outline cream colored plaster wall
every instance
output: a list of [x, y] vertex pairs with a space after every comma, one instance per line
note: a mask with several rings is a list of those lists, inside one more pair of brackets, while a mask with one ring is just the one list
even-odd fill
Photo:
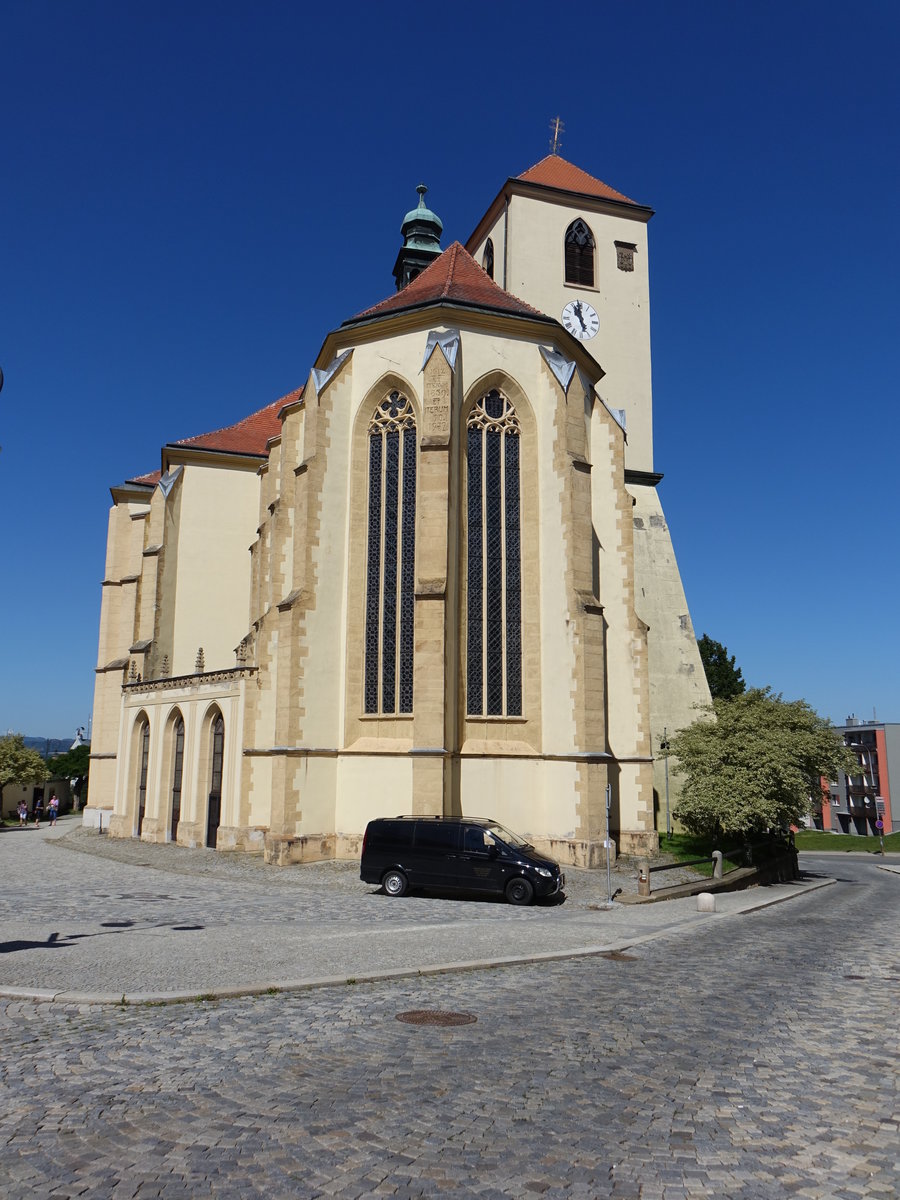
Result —
[[[607, 732], [610, 751], [620, 755], [633, 754], [635, 749], [636, 697], [633, 647], [634, 629], [634, 601], [630, 555], [630, 530], [627, 544], [624, 525], [631, 520], [630, 501], [623, 484], [621, 434], [611, 417], [599, 405], [595, 411], [592, 432], [593, 489], [592, 502], [592, 519], [600, 547], [600, 598], [607, 626], [607, 669], [608, 713]], [[618, 475], [618, 489], [614, 483]]]
[[[651, 733], [654, 752], [654, 786], [658, 795], [659, 826], [665, 828], [665, 764], [658, 750], [665, 728], [670, 736], [697, 718], [696, 706], [710, 704], [710, 695], [674, 551], [671, 536], [656, 488], [630, 485], [629, 490], [636, 500], [633, 511], [636, 588], [635, 608], [649, 626], [648, 643], [650, 675]], [[670, 808], [680, 795], [680, 779], [673, 774], [671, 758], [669, 764]]]
[[286, 773], [294, 794], [298, 797], [298, 818], [295, 824], [294, 834], [300, 836], [331, 835], [335, 830], [334, 801], [336, 783], [337, 759], [333, 756], [289, 758], [286, 763]]
[[171, 674], [178, 675], [193, 673], [198, 649], [203, 646], [206, 671], [234, 667], [234, 650], [248, 628], [250, 561], [248, 550], [257, 528], [258, 477], [254, 471], [187, 465], [181, 481], [181, 514], [178, 530], [178, 565]]
[[533, 840], [574, 839], [577, 822], [576, 797], [577, 768], [575, 762], [550, 762], [533, 759], [464, 759], [461, 764], [462, 796], [466, 798], [462, 815], [495, 819], [514, 831]]
[[268, 827], [270, 819], [270, 800], [272, 792], [272, 759], [264, 756], [255, 756], [250, 759], [250, 795], [249, 822], [250, 826]]
[[572, 749], [576, 743], [576, 730], [572, 670], [576, 651], [574, 621], [567, 586], [567, 546], [563, 531], [563, 510], [565, 479], [553, 460], [553, 449], [559, 434], [550, 403], [541, 407], [539, 415], [539, 440], [543, 451], [540, 462], [541, 576], [542, 653], [544, 748], [548, 753], [560, 753]]
[[[109, 513], [104, 581], [101, 592], [100, 624], [92, 717], [92, 763], [87, 806], [89, 810], [113, 809], [115, 796], [123, 668], [103, 669], [111, 662], [127, 658], [135, 634], [137, 590], [137, 580], [141, 572], [146, 520], [149, 508], [146, 504], [122, 501], [113, 505]], [[96, 823], [96, 816], [89, 811], [85, 819], [88, 824]]]
[[[581, 296], [594, 306], [600, 318], [600, 329], [595, 338], [583, 344], [607, 373], [600, 385], [600, 393], [612, 407], [626, 409], [628, 430], [627, 464], [631, 469], [653, 471], [652, 434], [652, 397], [647, 227], [644, 221], [514, 194], [509, 205], [508, 231], [507, 290], [559, 321], [567, 302]], [[579, 216], [591, 228], [595, 241], [595, 287], [565, 284], [564, 240], [567, 227]], [[633, 273], [617, 269], [616, 240], [636, 244]], [[495, 248], [495, 281], [502, 285], [502, 260], [497, 253], [498, 240], [502, 242], [502, 217], [492, 232]], [[481, 262], [484, 241], [475, 252], [476, 261]]]
[[[357, 369], [354, 355], [327, 387], [319, 405], [320, 437], [324, 439], [328, 463], [323, 486], [317, 498], [315, 528], [308, 550], [312, 575], [306, 583], [315, 591], [315, 602], [306, 611], [304, 639], [308, 654], [303, 664], [305, 703], [301, 744], [312, 747], [336, 748], [341, 742], [346, 644], [346, 598], [348, 551], [348, 502], [350, 467], [350, 432], [356, 402], [354, 383]], [[304, 799], [304, 827], [312, 830], [306, 821], [306, 803]], [[320, 832], [326, 827], [319, 825], [314, 831]]]
[[337, 797], [335, 829], [341, 837], [354, 837], [362, 834], [368, 821], [377, 817], [409, 814], [413, 812], [413, 762], [409, 756], [370, 756], [355, 755], [342, 757], [337, 763]]

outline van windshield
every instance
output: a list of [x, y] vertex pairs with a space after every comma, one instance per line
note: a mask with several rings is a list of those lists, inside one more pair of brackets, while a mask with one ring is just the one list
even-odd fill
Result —
[[519, 848], [526, 848], [531, 846], [531, 843], [517, 834], [504, 827], [498, 823], [492, 823], [484, 827], [485, 833], [495, 836], [508, 845]]

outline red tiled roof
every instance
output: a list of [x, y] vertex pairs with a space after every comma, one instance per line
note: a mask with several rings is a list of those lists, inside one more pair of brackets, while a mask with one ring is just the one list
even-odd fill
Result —
[[284, 406], [300, 398], [303, 389], [299, 388], [234, 424], [216, 431], [178, 440], [168, 445], [261, 456], [266, 454], [268, 441], [281, 432], [281, 424], [278, 414]]
[[519, 180], [543, 185], [567, 191], [596, 196], [638, 206], [636, 202], [557, 155], [550, 154], [517, 177]]
[[351, 318], [345, 325], [363, 319], [430, 304], [444, 300], [451, 302], [514, 313], [520, 315], [541, 317], [545, 315], [498, 286], [477, 263], [459, 242], [455, 242], [401, 291]]
[[161, 477], [161, 470], [156, 471], [146, 474], [129, 478], [125, 484], [131, 484], [133, 483], [147, 485], [155, 485]]

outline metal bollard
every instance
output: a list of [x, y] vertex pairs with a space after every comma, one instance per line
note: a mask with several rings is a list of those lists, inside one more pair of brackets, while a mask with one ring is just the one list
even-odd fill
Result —
[[650, 896], [650, 892], [649, 863], [647, 860], [642, 860], [639, 867], [638, 886], [638, 894], [641, 896]]

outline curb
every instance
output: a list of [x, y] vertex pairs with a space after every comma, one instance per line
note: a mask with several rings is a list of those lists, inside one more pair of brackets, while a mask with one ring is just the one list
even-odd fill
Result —
[[158, 1006], [270, 995], [332, 987], [341, 987], [462, 972], [600, 956], [657, 940], [683, 928], [740, 916], [795, 899], [836, 883], [834, 878], [798, 881], [800, 890], [772, 897], [763, 897], [732, 912], [700, 915], [694, 922], [682, 919], [646, 934], [621, 938], [607, 943], [529, 955], [517, 955], [432, 965], [420, 968], [399, 968], [350, 976], [325, 976], [311, 979], [270, 981], [254, 984], [215, 988], [201, 992], [195, 989], [165, 992], [99, 993], [59, 991], [0, 986], [0, 999], [71, 1005], [99, 1005], [128, 1007], [146, 1005]]

